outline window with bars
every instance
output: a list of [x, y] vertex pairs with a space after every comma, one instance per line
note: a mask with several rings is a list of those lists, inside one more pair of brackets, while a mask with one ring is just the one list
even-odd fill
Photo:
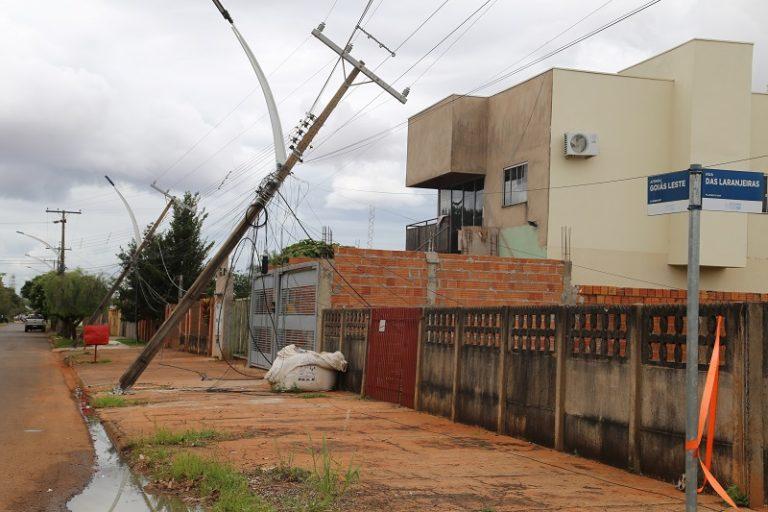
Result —
[[527, 177], [528, 163], [523, 163], [504, 169], [503, 198], [503, 206], [510, 206], [527, 202], [527, 194], [528, 184]]

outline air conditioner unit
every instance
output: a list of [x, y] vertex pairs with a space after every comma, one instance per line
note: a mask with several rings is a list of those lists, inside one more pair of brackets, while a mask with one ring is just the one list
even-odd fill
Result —
[[599, 155], [599, 143], [597, 134], [584, 132], [566, 132], [564, 138], [564, 152], [566, 157], [589, 157]]

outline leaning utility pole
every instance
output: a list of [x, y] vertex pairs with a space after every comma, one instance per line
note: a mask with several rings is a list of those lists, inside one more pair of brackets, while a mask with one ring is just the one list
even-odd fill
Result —
[[61, 224], [61, 231], [60, 252], [58, 270], [58, 274], [63, 274], [66, 268], [65, 263], [65, 229], [67, 220], [66, 218], [67, 214], [82, 214], [81, 210], [76, 211], [62, 210], [56, 210], [46, 209], [46, 213], [57, 213], [61, 215], [61, 219], [53, 222]]
[[141, 253], [146, 246], [151, 241], [152, 237], [171, 207], [176, 202], [173, 200], [169, 200], [155, 222], [135, 249], [130, 259], [107, 293], [84, 325], [91, 325], [96, 323], [102, 315], [105, 308], [130, 271], [137, 262]]
[[[322, 35], [323, 23], [311, 33], [339, 54], [342, 59], [352, 64], [353, 68], [323, 111], [317, 117], [303, 136], [292, 149], [292, 152], [283, 165], [278, 162], [277, 169], [264, 178], [257, 189], [255, 201], [248, 206], [244, 216], [217, 252], [209, 261], [195, 281], [187, 290], [183, 298], [147, 344], [140, 355], [120, 377], [117, 392], [126, 390], [134, 384], [161, 348], [165, 338], [180, 321], [213, 278], [217, 270], [228, 257], [274, 196], [295, 165], [301, 161], [301, 157], [331, 113], [336, 107], [355, 79], [361, 72], [392, 94], [404, 104], [406, 95], [398, 93], [367, 69], [362, 61], [358, 61], [350, 56], [351, 44], [343, 50]], [[227, 13], [224, 18], [232, 23]], [[226, 11], [221, 8], [223, 16]]]

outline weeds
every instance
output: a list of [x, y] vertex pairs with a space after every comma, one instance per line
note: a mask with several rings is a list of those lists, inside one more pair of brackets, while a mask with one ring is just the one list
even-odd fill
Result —
[[166, 446], [175, 446], [198, 447], [204, 446], [213, 441], [225, 439], [225, 435], [215, 430], [211, 429], [195, 430], [189, 429], [184, 431], [176, 432], [166, 429], [160, 428], [153, 435], [138, 442], [137, 445]]
[[146, 402], [138, 400], [129, 400], [121, 396], [110, 394], [97, 396], [91, 396], [89, 399], [91, 406], [95, 408], [107, 408], [124, 407], [137, 405], [141, 405]]
[[749, 506], [749, 501], [748, 496], [745, 492], [741, 490], [737, 484], [731, 484], [726, 490], [727, 493], [737, 506]]
[[140, 340], [128, 338], [117, 338], [117, 341], [122, 344], [130, 346], [142, 346], [146, 345], [147, 342]]
[[313, 462], [313, 471], [308, 481], [319, 496], [319, 500], [316, 504], [321, 510], [328, 507], [338, 498], [344, 495], [351, 485], [359, 481], [359, 467], [353, 465], [353, 460], [342, 473], [341, 464], [333, 460], [325, 437], [324, 436], [319, 453], [314, 449], [310, 436], [311, 453]]
[[55, 335], [51, 337], [51, 340], [54, 348], [71, 348], [77, 346], [77, 341], [73, 339], [63, 337], [61, 336]]
[[215, 512], [270, 512], [275, 509], [262, 498], [256, 495], [250, 491], [247, 478], [230, 466], [186, 452], [181, 452], [174, 457], [168, 467], [163, 469], [160, 476], [164, 479], [170, 481], [194, 483], [199, 497], [213, 502], [211, 510]]
[[298, 398], [305, 399], [326, 398], [329, 396], [323, 393], [304, 393], [298, 395]]

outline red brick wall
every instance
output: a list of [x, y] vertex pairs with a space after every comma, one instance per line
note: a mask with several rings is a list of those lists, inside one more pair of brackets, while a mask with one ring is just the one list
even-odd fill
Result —
[[[474, 256], [450, 254], [439, 254], [435, 269], [436, 287], [428, 286], [428, 266], [425, 252], [374, 250], [340, 247], [333, 261], [340, 274], [373, 306], [428, 306], [428, 287], [435, 291], [434, 304], [440, 306], [481, 306], [551, 304], [561, 302], [564, 288], [565, 265], [562, 261], [539, 259], [524, 259], [489, 256]], [[331, 298], [331, 307], [362, 307], [361, 301], [334, 271]]]
[[[586, 304], [685, 304], [687, 297], [686, 290], [655, 289], [649, 288], [631, 288], [583, 285], [577, 287], [578, 302]], [[768, 301], [768, 294], [732, 292], [700, 291], [700, 302], [705, 303], [728, 302], [757, 302]]]

